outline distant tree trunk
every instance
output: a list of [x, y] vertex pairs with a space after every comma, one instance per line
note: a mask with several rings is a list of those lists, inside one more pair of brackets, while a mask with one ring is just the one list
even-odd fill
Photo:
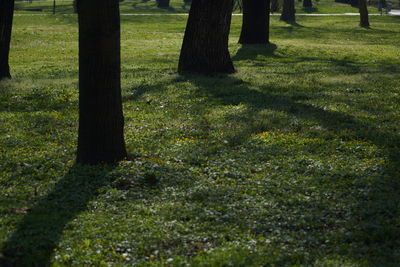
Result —
[[361, 1], [357, 0], [351, 0], [348, 2], [352, 5], [350, 6], [357, 7], [359, 6], [359, 2], [364, 0], [359, 0]]
[[295, 7], [294, 0], [283, 0], [283, 4], [282, 13], [280, 19], [281, 20], [287, 22], [294, 22], [295, 20]]
[[271, 13], [273, 13], [279, 11], [279, 1], [277, 0], [271, 0]]
[[162, 8], [169, 8], [170, 0], [156, 0], [157, 2], [157, 7]]
[[11, 38], [12, 28], [13, 15], [14, 11], [14, 0], [0, 0], [0, 80], [6, 78], [11, 78], [9, 63], [9, 55]]
[[95, 164], [113, 162], [123, 159], [127, 156], [123, 133], [124, 121], [122, 109], [120, 78], [120, 26], [119, 1], [103, 0], [78, 0], [79, 42], [79, 125], [78, 140], [77, 163], [84, 164]]
[[73, 12], [75, 13], [79, 12], [77, 10], [77, 0], [73, 0]]
[[193, 0], [190, 11], [180, 56], [178, 69], [179, 73], [188, 72], [195, 72], [204, 74], [219, 73], [233, 73], [234, 69], [228, 48], [228, 42], [230, 27], [233, 5], [233, 0]]
[[312, 8], [313, 7], [312, 0], [303, 0], [303, 7], [308, 8]]
[[369, 21], [368, 14], [367, 1], [365, 0], [360, 0], [359, 3], [360, 21], [360, 26], [363, 27], [368, 27], [370, 26]]
[[240, 36], [239, 43], [244, 44], [265, 44], [269, 43], [269, 31], [270, 9], [270, 0], [243, 0], [243, 19], [241, 35]]

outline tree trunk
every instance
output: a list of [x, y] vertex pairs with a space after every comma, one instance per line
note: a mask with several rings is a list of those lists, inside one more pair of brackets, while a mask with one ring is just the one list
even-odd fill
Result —
[[360, 0], [359, 3], [360, 21], [360, 26], [363, 27], [368, 27], [370, 26], [369, 21], [368, 14], [367, 1], [365, 0]]
[[77, 10], [77, 1], [79, 0], [73, 0], [73, 12], [75, 13], [79, 12]]
[[157, 2], [157, 7], [162, 8], [169, 8], [170, 0], [156, 0]]
[[282, 13], [280, 19], [281, 20], [287, 22], [294, 22], [295, 20], [295, 7], [294, 0], [283, 0], [283, 4]]
[[312, 0], [303, 0], [303, 7], [308, 8], [312, 8], [313, 7]]
[[78, 140], [77, 163], [84, 164], [94, 164], [114, 162], [122, 159], [127, 156], [123, 134], [124, 121], [122, 107], [120, 77], [120, 26], [119, 1], [105, 0], [78, 0], [79, 41], [79, 125]]
[[[350, 5], [354, 7], [358, 7], [359, 5], [359, 0], [355, 0], [350, 0]], [[364, 1], [362, 0], [360, 0], [360, 1]]]
[[279, 1], [277, 0], [271, 0], [271, 13], [278, 12], [279, 10]]
[[234, 69], [228, 48], [228, 42], [233, 4], [233, 0], [193, 0], [190, 11], [183, 42], [180, 56], [178, 69], [179, 73], [188, 72], [195, 72], [204, 74], [219, 73], [233, 73]]
[[9, 55], [11, 38], [12, 28], [13, 15], [14, 11], [14, 0], [0, 0], [0, 80], [6, 78], [11, 78], [9, 64]]
[[243, 0], [243, 20], [242, 29], [239, 41], [239, 43], [244, 44], [265, 44], [269, 43], [269, 30], [270, 8], [270, 0]]

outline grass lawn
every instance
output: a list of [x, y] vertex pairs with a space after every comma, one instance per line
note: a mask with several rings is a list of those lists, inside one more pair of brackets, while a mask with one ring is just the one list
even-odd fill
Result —
[[371, 30], [358, 27], [358, 17], [299, 17], [296, 25], [285, 24], [273, 16], [271, 30], [271, 45], [242, 47], [237, 44], [241, 17], [234, 17], [230, 41], [230, 49], [237, 71], [235, 75], [206, 77], [192, 75], [180, 76], [175, 72], [187, 16], [122, 17], [122, 76], [127, 148], [133, 158], [113, 166], [85, 167], [74, 165], [77, 135], [78, 90], [77, 85], [77, 17], [69, 15], [26, 16], [17, 11], [11, 54], [12, 80], [0, 82], [0, 266], [5, 255], [16, 260], [17, 266], [123, 266], [127, 265], [262, 266], [396, 266], [400, 260], [400, 124], [400, 34], [400, 17], [371, 17]]
[[[121, 3], [121, 13], [150, 13], [188, 13], [191, 6], [186, 4], [181, 0], [170, 0], [170, 8], [167, 9], [157, 8], [156, 1], [152, 0], [145, 1], [141, 0], [126, 0]], [[317, 1], [313, 0], [313, 7], [311, 10], [302, 8], [302, 2], [295, 0], [297, 13], [357, 13], [358, 9], [347, 4], [337, 3], [332, 0], [321, 0]], [[52, 12], [53, 8], [52, 1], [40, 1], [38, 2], [17, 2], [16, 5], [18, 11], [25, 12], [35, 11], [36, 13], [47, 12]], [[56, 11], [59, 13], [73, 13], [72, 0], [56, 0]], [[378, 13], [377, 9], [372, 6], [368, 8], [370, 13]]]

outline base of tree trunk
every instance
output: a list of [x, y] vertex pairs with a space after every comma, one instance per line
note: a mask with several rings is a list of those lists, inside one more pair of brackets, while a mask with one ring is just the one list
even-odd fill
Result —
[[203, 74], [225, 73], [227, 74], [234, 73], [235, 71], [228, 49], [228, 42], [233, 4], [232, 0], [197, 0], [192, 2], [179, 60], [178, 73], [184, 73], [191, 72]]
[[0, 80], [7, 79], [11, 79], [10, 69], [9, 68], [8, 63], [7, 66], [0, 66]]
[[162, 8], [169, 8], [170, 6], [170, 0], [157, 0], [157, 7]]
[[281, 22], [282, 21], [289, 22], [295, 22], [296, 18], [295, 17], [295, 7], [294, 0], [284, 0], [283, 2], [282, 13], [280, 17]]
[[369, 18], [367, 4], [367, 0], [360, 0], [359, 3], [360, 22], [360, 24], [358, 24], [362, 27], [368, 27], [370, 26], [369, 22]]
[[14, 7], [14, 0], [0, 0], [0, 79], [11, 78], [9, 63], [9, 55], [13, 21]]

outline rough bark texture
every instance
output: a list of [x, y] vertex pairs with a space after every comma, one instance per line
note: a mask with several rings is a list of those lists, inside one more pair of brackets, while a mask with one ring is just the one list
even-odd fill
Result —
[[313, 7], [312, 0], [303, 0], [303, 7], [308, 8], [312, 8]]
[[119, 1], [109, 0], [78, 0], [79, 42], [79, 123], [77, 163], [84, 164], [95, 164], [119, 161], [127, 156], [123, 134], [124, 121], [122, 109], [120, 78], [120, 28]]
[[280, 11], [279, 10], [279, 1], [277, 0], [271, 0], [271, 13], [276, 12]]
[[280, 19], [281, 20], [287, 22], [294, 22], [295, 20], [295, 5], [294, 0], [283, 0], [283, 4], [282, 13]]
[[360, 26], [363, 27], [368, 27], [370, 26], [369, 21], [368, 14], [367, 1], [365, 0], [360, 0], [359, 3], [360, 21]]
[[244, 44], [265, 44], [269, 43], [269, 31], [270, 9], [270, 0], [243, 0], [243, 20], [241, 33], [239, 43]]
[[12, 29], [12, 25], [14, 9], [14, 0], [0, 0], [0, 80], [4, 78], [11, 78], [9, 64], [9, 56], [11, 36]]
[[204, 74], [221, 73], [234, 73], [234, 67], [228, 49], [228, 41], [233, 5], [233, 0], [193, 0], [190, 11], [183, 42], [180, 56], [178, 69], [179, 73], [190, 72], [195, 72]]

